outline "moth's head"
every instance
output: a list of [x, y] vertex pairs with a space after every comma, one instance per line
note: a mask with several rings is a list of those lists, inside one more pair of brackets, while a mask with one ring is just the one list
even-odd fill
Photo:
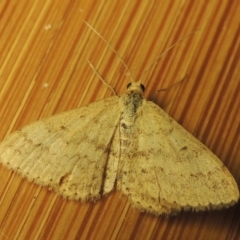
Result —
[[127, 87], [128, 92], [133, 91], [143, 93], [145, 89], [144, 85], [139, 82], [132, 82], [128, 84]]

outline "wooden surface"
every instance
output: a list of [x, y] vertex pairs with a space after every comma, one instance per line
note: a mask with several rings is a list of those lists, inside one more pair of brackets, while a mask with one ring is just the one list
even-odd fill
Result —
[[[240, 63], [240, 7], [239, 0], [181, 1], [99, 1], [76, 1], [72, 0], [56, 1], [0, 0], [0, 141], [9, 133], [35, 120], [81, 106], [100, 99], [112, 96], [111, 90], [101, 83], [86, 60], [90, 60], [99, 73], [116, 91], [120, 95], [124, 93], [127, 83], [131, 81], [128, 73], [119, 59], [107, 46], [83, 21], [90, 23], [122, 57], [137, 81], [145, 69], [154, 62], [156, 58], [173, 44], [193, 31], [199, 30], [166, 53], [142, 78], [146, 88], [145, 96], [150, 99], [158, 89], [167, 88], [185, 77], [182, 83], [158, 95], [155, 102], [207, 146], [223, 161], [240, 185], [239, 121]], [[127, 199], [116, 191], [96, 203], [83, 203], [65, 200], [51, 192], [27, 181], [0, 165], [0, 239], [106, 239], [185, 239], [226, 239], [231, 240], [240, 239], [240, 204], [225, 210], [199, 213], [185, 212], [177, 216], [167, 218], [139, 212], [129, 206]]]

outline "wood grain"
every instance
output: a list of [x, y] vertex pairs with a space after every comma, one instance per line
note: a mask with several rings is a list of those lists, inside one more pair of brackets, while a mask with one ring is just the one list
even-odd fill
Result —
[[[166, 53], [143, 77], [143, 82], [146, 87], [145, 98], [151, 98], [158, 89], [167, 88], [184, 78], [182, 83], [158, 95], [155, 102], [206, 145], [225, 163], [240, 186], [239, 120], [240, 64], [240, 5], [238, 0], [183, 1], [102, 1], [98, 0], [82, 1], [67, 0], [63, 1], [53, 1], [1, 0], [0, 6], [0, 141], [6, 135], [19, 128], [38, 119], [81, 106], [112, 95], [111, 90], [102, 84], [86, 60], [90, 60], [101, 76], [120, 94], [124, 93], [127, 83], [131, 81], [128, 73], [117, 56], [109, 48], [82, 20], [85, 20], [99, 32], [120, 55], [130, 70], [134, 79], [138, 80], [145, 69], [155, 61], [159, 55], [179, 40], [190, 33], [199, 30]], [[186, 212], [174, 217], [156, 217], [150, 214], [142, 213], [130, 207], [126, 198], [116, 191], [96, 203], [83, 203], [65, 200], [46, 189], [28, 182], [0, 165], [0, 239], [118, 239], [226, 239], [231, 240], [240, 239], [240, 205], [220, 211], [194, 213]]]

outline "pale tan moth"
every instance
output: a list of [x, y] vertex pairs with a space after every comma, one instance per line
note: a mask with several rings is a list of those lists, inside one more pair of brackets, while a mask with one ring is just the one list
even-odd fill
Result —
[[164, 214], [168, 215], [184, 210], [195, 210], [218, 209], [231, 206], [239, 200], [239, 189], [232, 175], [220, 160], [206, 147], [155, 104], [143, 97], [144, 87], [140, 81], [130, 83], [127, 87], [127, 92], [121, 96], [115, 96], [92, 103], [87, 106], [76, 109], [38, 121], [10, 134], [7, 138], [0, 143], [0, 162], [5, 166], [17, 172], [27, 179], [43, 186], [47, 186], [66, 198], [77, 200], [95, 200], [111, 192], [116, 185], [117, 189], [127, 196], [133, 205], [139, 209], [159, 215]]

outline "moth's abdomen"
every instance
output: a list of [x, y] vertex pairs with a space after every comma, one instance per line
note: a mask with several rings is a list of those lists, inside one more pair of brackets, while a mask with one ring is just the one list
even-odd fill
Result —
[[126, 121], [123, 117], [120, 122], [120, 144], [121, 152], [130, 147], [131, 143], [132, 135], [131, 133], [134, 127], [134, 122], [130, 122]]

